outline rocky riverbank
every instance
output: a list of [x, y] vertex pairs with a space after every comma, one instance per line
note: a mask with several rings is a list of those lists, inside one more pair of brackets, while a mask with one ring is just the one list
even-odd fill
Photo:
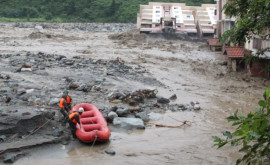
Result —
[[[199, 102], [191, 102], [191, 104], [170, 104], [170, 100], [175, 100], [177, 96], [173, 95], [170, 99], [157, 96], [158, 91], [155, 89], [142, 89], [131, 91], [128, 89], [117, 90], [117, 87], [124, 81], [135, 81], [141, 83], [150, 85], [155, 87], [164, 85], [154, 78], [143, 76], [144, 68], [139, 66], [133, 67], [126, 65], [122, 59], [118, 58], [114, 60], [96, 60], [80, 56], [75, 56], [68, 58], [62, 55], [46, 54], [40, 52], [36, 54], [29, 52], [25, 54], [0, 54], [1, 63], [0, 67], [1, 71], [0, 78], [0, 102], [1, 106], [0, 117], [1, 121], [0, 126], [1, 149], [1, 154], [24, 149], [38, 145], [59, 142], [66, 144], [70, 137], [67, 125], [62, 122], [61, 114], [59, 112], [58, 104], [63, 90], [69, 90], [72, 96], [77, 103], [81, 102], [104, 101], [103, 106], [97, 105], [102, 112], [108, 123], [128, 129], [145, 129], [144, 123], [161, 117], [158, 113], [163, 113], [169, 110], [171, 111], [200, 110]], [[11, 155], [7, 154], [8, 158]]]

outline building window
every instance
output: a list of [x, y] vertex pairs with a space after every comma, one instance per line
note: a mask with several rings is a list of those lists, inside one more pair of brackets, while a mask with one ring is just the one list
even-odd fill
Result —
[[257, 38], [253, 38], [253, 48], [256, 49], [261, 49], [262, 41], [262, 40]]
[[156, 13], [160, 13], [160, 11], [156, 11]]

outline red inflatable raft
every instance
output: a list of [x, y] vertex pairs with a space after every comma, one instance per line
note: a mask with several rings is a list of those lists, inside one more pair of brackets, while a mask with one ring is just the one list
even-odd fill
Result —
[[76, 111], [81, 107], [84, 108], [84, 112], [82, 113], [80, 121], [81, 127], [77, 123], [76, 135], [79, 140], [86, 143], [90, 143], [96, 141], [103, 142], [108, 140], [110, 136], [110, 130], [108, 126], [107, 127], [107, 123], [102, 114], [97, 107], [91, 104], [86, 103], [82, 103], [75, 106], [71, 109], [71, 112]]

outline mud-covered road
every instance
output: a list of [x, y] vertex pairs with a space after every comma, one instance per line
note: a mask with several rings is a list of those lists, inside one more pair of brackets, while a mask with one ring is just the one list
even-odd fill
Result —
[[[119, 90], [158, 89], [158, 95], [167, 98], [176, 93], [177, 99], [170, 103], [175, 104], [182, 104], [199, 103], [201, 110], [181, 111], [166, 110], [161, 119], [150, 122], [167, 125], [180, 125], [182, 121], [188, 120], [192, 125], [179, 128], [161, 128], [148, 124], [145, 130], [127, 131], [110, 126], [111, 130], [111, 137], [109, 143], [94, 145], [86, 145], [76, 141], [71, 141], [69, 145], [57, 144], [44, 145], [27, 150], [27, 155], [17, 160], [14, 164], [18, 165], [73, 164], [119, 164], [123, 165], [130, 164], [150, 164], [154, 165], [173, 164], [211, 164], [216, 165], [233, 164], [241, 155], [234, 149], [227, 147], [218, 150], [213, 147], [212, 136], [221, 135], [221, 131], [231, 130], [231, 126], [227, 123], [225, 118], [234, 113], [236, 109], [244, 113], [250, 112], [257, 106], [257, 102], [262, 98], [262, 93], [270, 83], [265, 79], [249, 77], [249, 75], [243, 72], [233, 73], [226, 66], [226, 56], [219, 52], [211, 52], [205, 42], [191, 42], [176, 40], [167, 40], [160, 38], [150, 38], [145, 35], [141, 35], [135, 30], [125, 33], [101, 32], [87, 31], [75, 29], [51, 28], [42, 29], [14, 27], [14, 24], [0, 24], [0, 54], [25, 54], [29, 53], [37, 54], [62, 55], [70, 59], [77, 56], [99, 60], [114, 60], [118, 57], [128, 66], [136, 70], [136, 74], [132, 72], [132, 75], [110, 74], [110, 67], [105, 68], [91, 67], [84, 70], [83, 67], [66, 69], [59, 67], [46, 67], [47, 74], [33, 78], [31, 74], [18, 75], [11, 70], [2, 70], [0, 73], [19, 79], [25, 79], [40, 87], [40, 90], [49, 88], [53, 96], [58, 97], [62, 94], [53, 90], [63, 87], [65, 80], [56, 78], [64, 75], [79, 81], [87, 80], [85, 84], [105, 78], [107, 84], [102, 87], [108, 91]], [[99, 106], [112, 106], [106, 98], [98, 92], [81, 93], [71, 90], [70, 94], [73, 98], [75, 103], [90, 102]], [[113, 150], [117, 153], [113, 156], [105, 153], [107, 149]], [[1, 104], [1, 109], [10, 109], [6, 104]], [[5, 59], [0, 59], [1, 66]]]

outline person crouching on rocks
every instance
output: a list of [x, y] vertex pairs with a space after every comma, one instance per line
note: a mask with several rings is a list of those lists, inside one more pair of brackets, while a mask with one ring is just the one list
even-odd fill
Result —
[[80, 126], [80, 121], [81, 115], [84, 111], [84, 110], [81, 106], [78, 111], [73, 112], [70, 114], [69, 115], [69, 120], [68, 120], [71, 132], [73, 136], [73, 138], [76, 138], [76, 124], [78, 123]]
[[70, 109], [67, 103], [66, 99], [67, 95], [63, 94], [61, 99], [60, 100], [59, 104], [60, 110], [60, 111], [63, 115], [64, 119], [63, 122], [67, 122], [68, 118], [68, 116]]

